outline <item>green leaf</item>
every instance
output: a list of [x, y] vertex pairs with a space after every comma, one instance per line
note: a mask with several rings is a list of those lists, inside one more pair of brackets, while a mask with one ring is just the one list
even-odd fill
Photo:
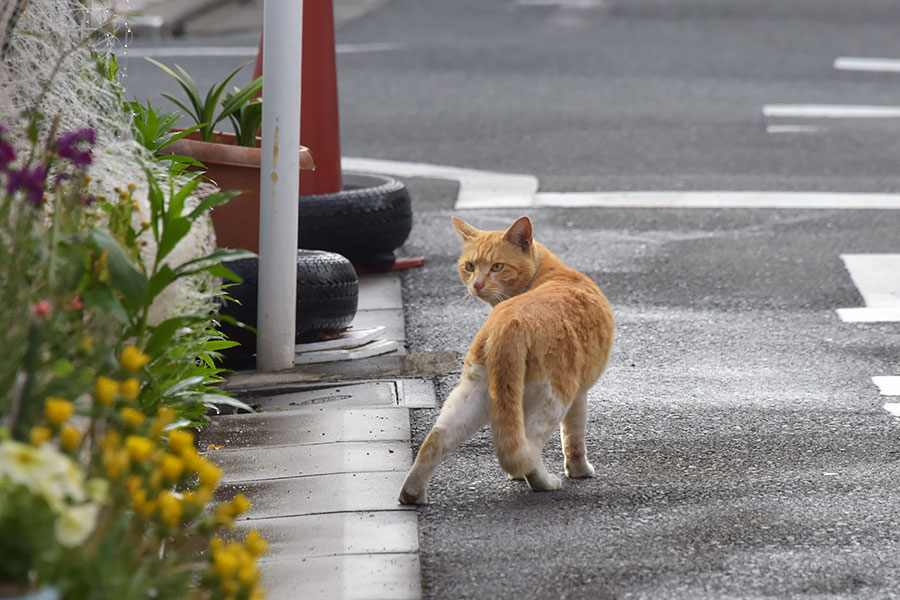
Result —
[[212, 340], [203, 344], [203, 349], [207, 351], [214, 352], [240, 346], [240, 343], [232, 340]]
[[147, 294], [147, 303], [151, 302], [169, 285], [178, 278], [178, 274], [167, 264], [163, 264], [158, 270], [150, 279], [148, 283]]
[[212, 263], [230, 262], [241, 259], [257, 257], [256, 253], [247, 250], [237, 249], [220, 248], [205, 256], [188, 261], [180, 265], [176, 268], [176, 272], [180, 272], [190, 267]]
[[162, 354], [163, 350], [166, 348], [176, 332], [188, 323], [196, 319], [189, 317], [175, 317], [166, 320], [151, 328], [152, 333], [144, 349], [145, 353], [154, 358]]
[[107, 262], [111, 280], [115, 288], [123, 295], [126, 307], [133, 311], [142, 306], [146, 299], [148, 284], [147, 278], [141, 270], [131, 261], [126, 253], [108, 231], [100, 229], [94, 229], [91, 233], [91, 239], [100, 251], [107, 251]]
[[189, 219], [194, 220], [199, 216], [212, 209], [227, 202], [233, 198], [240, 195], [243, 192], [231, 190], [232, 191], [215, 192], [210, 194], [204, 198], [202, 202], [198, 204], [188, 216]]
[[249, 412], [255, 412], [254, 409], [247, 404], [235, 398], [219, 394], [205, 394], [198, 399], [209, 407], [216, 409], [221, 405], [229, 406]]
[[104, 314], [112, 316], [115, 320], [123, 324], [127, 323], [129, 319], [128, 314], [116, 297], [112, 289], [105, 285], [99, 284], [84, 290], [82, 297], [85, 307], [89, 311], [98, 314]]
[[201, 182], [201, 178], [197, 176], [190, 180], [175, 193], [174, 193], [170, 199], [166, 218], [170, 220], [176, 217], [181, 217], [184, 210], [185, 200], [196, 188]]
[[170, 397], [180, 395], [190, 392], [192, 387], [193, 388], [199, 384], [202, 384], [205, 379], [204, 375], [199, 375], [190, 377], [180, 380], [163, 392], [163, 396]]
[[157, 260], [160, 261], [168, 255], [172, 251], [179, 241], [185, 237], [190, 231], [192, 223], [186, 217], [179, 217], [167, 221], [161, 235], [157, 252]]

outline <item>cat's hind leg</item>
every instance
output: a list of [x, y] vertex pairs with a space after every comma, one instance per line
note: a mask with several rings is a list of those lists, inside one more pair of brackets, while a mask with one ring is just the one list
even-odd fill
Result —
[[464, 373], [462, 381], [450, 394], [444, 404], [436, 422], [420, 448], [414, 464], [405, 481], [399, 497], [400, 504], [420, 504], [426, 502], [426, 489], [433, 472], [442, 459], [489, 421], [489, 399], [487, 382], [482, 369], [474, 367], [469, 374]]
[[543, 463], [540, 453], [551, 435], [559, 425], [560, 421], [565, 413], [566, 407], [556, 396], [552, 391], [549, 384], [543, 383], [530, 383], [526, 385], [524, 400], [526, 437], [533, 446], [539, 450], [537, 462], [531, 472], [525, 474], [525, 479], [532, 491], [551, 491], [560, 489], [562, 485], [561, 479], [556, 475], [549, 472]]
[[587, 418], [587, 392], [577, 394], [562, 422], [560, 429], [562, 446], [565, 458], [565, 468], [566, 476], [570, 478], [586, 478], [593, 477], [595, 473], [594, 467], [588, 461], [586, 455], [585, 438]]

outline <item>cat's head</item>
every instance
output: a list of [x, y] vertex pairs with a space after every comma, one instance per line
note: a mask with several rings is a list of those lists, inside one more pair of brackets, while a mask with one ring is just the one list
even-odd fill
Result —
[[456, 217], [451, 218], [453, 225], [463, 244], [458, 266], [460, 277], [470, 294], [494, 306], [501, 301], [526, 291], [533, 280], [537, 269], [537, 255], [532, 233], [532, 225], [527, 215], [516, 220], [507, 231], [481, 231]]

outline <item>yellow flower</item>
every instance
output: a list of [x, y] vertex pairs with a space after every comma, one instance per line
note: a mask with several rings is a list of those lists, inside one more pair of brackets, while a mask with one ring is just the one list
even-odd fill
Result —
[[259, 578], [259, 572], [256, 566], [252, 564], [245, 564], [239, 568], [237, 576], [239, 582], [244, 585], [250, 587], [256, 584]]
[[168, 406], [161, 406], [158, 411], [156, 417], [151, 426], [151, 433], [152, 437], [157, 438], [161, 437], [166, 427], [175, 420], [175, 410]]
[[111, 479], [116, 480], [123, 475], [128, 467], [129, 461], [129, 454], [126, 449], [116, 449], [104, 450], [103, 455], [103, 461], [107, 477]]
[[221, 537], [217, 536], [213, 536], [210, 540], [208, 548], [210, 553], [214, 554], [224, 549], [225, 547], [225, 542]]
[[237, 516], [247, 511], [251, 507], [251, 503], [247, 497], [243, 493], [239, 493], [231, 500], [232, 511], [235, 516]]
[[126, 399], [133, 402], [138, 398], [140, 387], [140, 382], [134, 378], [129, 378], [119, 384], [119, 393]]
[[50, 423], [57, 426], [62, 425], [71, 416], [74, 411], [74, 407], [73, 403], [61, 398], [51, 396], [46, 398], [45, 403], [45, 416]]
[[265, 554], [268, 552], [268, 542], [261, 536], [257, 530], [251, 529], [246, 535], [243, 543], [248, 552], [252, 557], [256, 558]]
[[184, 461], [178, 457], [171, 454], [166, 454], [162, 461], [161, 470], [166, 479], [170, 481], [178, 481], [181, 477], [185, 469]]
[[232, 509], [229, 503], [223, 503], [216, 506], [214, 513], [214, 522], [219, 525], [232, 529], [234, 528], [234, 517]]
[[81, 350], [86, 352], [93, 349], [93, 339], [89, 334], [85, 334], [78, 346]]
[[144, 419], [144, 414], [139, 411], [129, 407], [126, 407], [121, 410], [121, 415], [126, 422], [134, 427], [138, 427], [143, 423]]
[[158, 506], [160, 517], [163, 523], [171, 527], [177, 526], [183, 512], [183, 507], [181, 502], [175, 495], [165, 489], [159, 494], [158, 501]]
[[183, 430], [174, 430], [169, 433], [168, 446], [175, 454], [181, 454], [187, 450], [194, 450], [194, 436], [191, 432]]
[[52, 432], [49, 428], [41, 426], [33, 426], [30, 432], [30, 440], [33, 445], [38, 446], [48, 440], [52, 437]]
[[130, 435], [125, 439], [125, 447], [130, 457], [133, 462], [139, 462], [146, 461], [153, 452], [155, 446], [152, 440], [142, 436]]
[[225, 580], [230, 579], [232, 575], [236, 572], [239, 567], [239, 562], [237, 557], [227, 549], [223, 549], [213, 554], [213, 570], [221, 579]]
[[65, 424], [62, 428], [59, 435], [60, 445], [63, 450], [71, 452], [76, 448], [80, 440], [81, 435], [78, 429], [70, 424]]
[[95, 379], [94, 386], [94, 397], [96, 401], [103, 405], [109, 406], [115, 401], [119, 386], [117, 382], [104, 376], [100, 376]]
[[139, 371], [143, 366], [149, 362], [150, 357], [142, 353], [136, 346], [130, 345], [124, 348], [119, 359], [121, 366], [127, 370], [134, 372]]
[[222, 475], [222, 470], [212, 463], [205, 459], [200, 459], [197, 470], [201, 485], [213, 487], [218, 482]]

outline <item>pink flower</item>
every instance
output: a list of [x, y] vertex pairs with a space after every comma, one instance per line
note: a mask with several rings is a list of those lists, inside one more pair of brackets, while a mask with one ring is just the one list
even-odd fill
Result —
[[30, 307], [30, 311], [32, 314], [40, 319], [46, 318], [52, 311], [52, 306], [46, 299], [42, 299]]

